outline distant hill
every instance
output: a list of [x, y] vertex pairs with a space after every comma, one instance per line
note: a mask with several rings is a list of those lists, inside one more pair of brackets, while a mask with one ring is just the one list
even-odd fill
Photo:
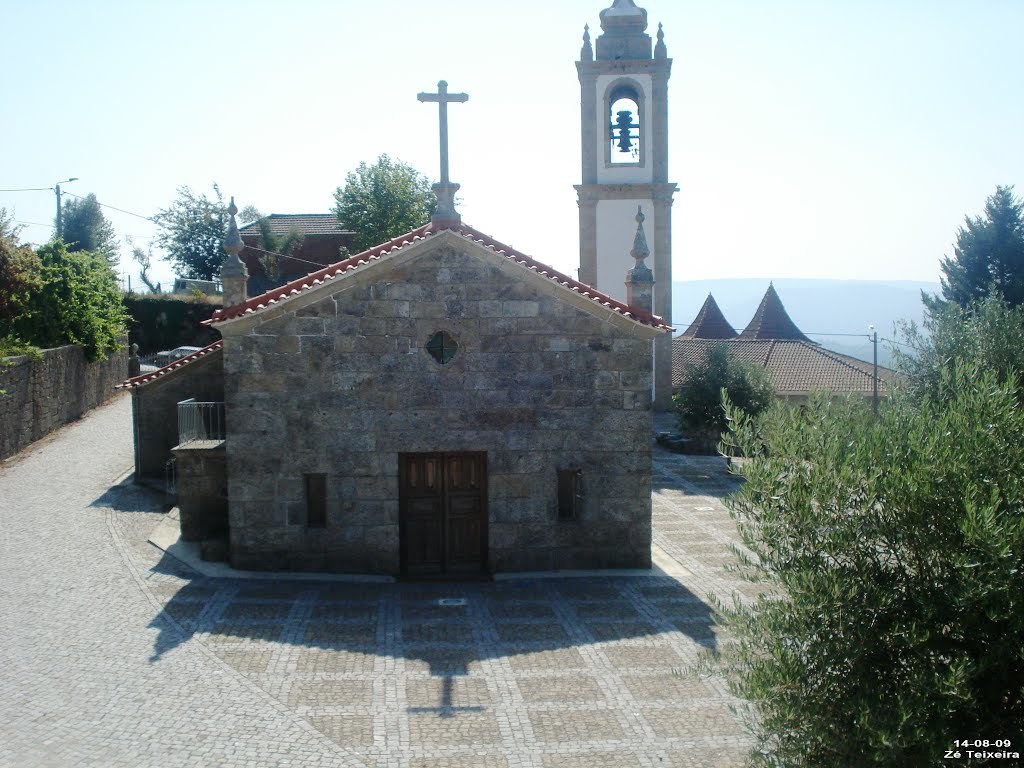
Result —
[[[832, 350], [868, 361], [872, 359], [872, 346], [868, 339], [868, 326], [873, 324], [882, 338], [893, 338], [894, 323], [900, 320], [911, 320], [919, 324], [924, 316], [920, 292], [939, 293], [939, 283], [912, 281], [883, 281], [780, 278], [772, 281], [791, 318], [808, 337]], [[696, 315], [710, 291], [726, 318], [740, 331], [751, 319], [769, 283], [768, 278], [745, 278], [741, 279], [700, 280], [673, 283], [673, 316], [677, 333], [683, 332]], [[888, 345], [879, 341], [879, 363], [887, 367], [891, 361]], [[859, 334], [861, 338], [842, 336], [837, 334]]]

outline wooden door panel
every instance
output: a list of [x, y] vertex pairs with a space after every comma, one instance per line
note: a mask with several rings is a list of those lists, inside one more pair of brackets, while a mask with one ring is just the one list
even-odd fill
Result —
[[410, 573], [440, 573], [443, 568], [443, 535], [441, 498], [436, 498], [409, 499], [407, 504], [404, 531], [406, 549], [405, 554], [406, 565]]
[[407, 575], [422, 575], [455, 572], [479, 572], [486, 566], [486, 453], [467, 454], [400, 454], [400, 541], [402, 572]]
[[448, 569], [454, 571], [474, 571], [482, 569], [482, 534], [481, 505], [479, 497], [463, 498], [456, 497], [449, 499], [448, 509], [447, 530], [448, 545], [447, 562]]

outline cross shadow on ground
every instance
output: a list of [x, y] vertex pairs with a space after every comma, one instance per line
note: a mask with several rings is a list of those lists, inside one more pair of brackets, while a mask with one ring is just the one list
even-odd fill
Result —
[[[403, 669], [439, 678], [436, 706], [410, 707], [409, 711], [449, 717], [480, 708], [455, 706], [453, 692], [459, 680], [488, 660], [506, 660], [515, 668], [519, 659], [529, 659], [529, 664], [572, 670], [580, 666], [579, 647], [600, 644], [614, 665], [642, 657], [669, 670], [688, 663], [659, 637], [677, 631], [701, 648], [716, 649], [712, 608], [672, 578], [655, 570], [650, 577], [584, 577], [465, 583], [364, 583], [220, 579], [198, 576], [184, 584], [168, 585], [161, 595], [167, 601], [150, 626], [160, 630], [154, 645], [153, 663], [175, 647], [195, 638], [232, 660], [266, 651], [278, 643], [299, 648], [298, 669], [306, 672], [392, 669], [401, 658]], [[153, 571], [180, 575], [182, 565], [166, 553]]]

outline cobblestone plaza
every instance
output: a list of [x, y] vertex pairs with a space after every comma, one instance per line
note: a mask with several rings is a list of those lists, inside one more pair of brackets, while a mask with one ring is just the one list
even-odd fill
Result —
[[199, 575], [146, 541], [163, 517], [159, 497], [130, 483], [131, 439], [128, 398], [121, 397], [0, 467], [0, 766], [347, 766], [373, 768], [520, 768], [740, 765], [748, 737], [732, 712], [723, 681], [685, 673], [701, 651], [725, 640], [711, 619], [708, 594], [749, 593], [724, 568], [736, 533], [720, 498], [734, 486], [718, 460], [683, 457], [656, 450], [653, 495], [656, 568], [649, 575], [512, 579], [488, 583], [434, 584], [213, 578]]

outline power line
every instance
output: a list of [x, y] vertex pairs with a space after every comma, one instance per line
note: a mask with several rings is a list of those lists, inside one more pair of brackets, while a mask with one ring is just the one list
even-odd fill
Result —
[[48, 187], [46, 188], [28, 188], [6, 189], [0, 189], [0, 192], [10, 192], [33, 191], [54, 191], [54, 187]]
[[[319, 262], [315, 262], [294, 256], [271, 251], [246, 244], [245, 248], [281, 258], [291, 259], [306, 264], [312, 265], [322, 269], [330, 265]], [[97, 200], [98, 205], [148, 221], [166, 229], [166, 226], [154, 220], [153, 217], [146, 216], [114, 206], [98, 202]], [[78, 199], [86, 199], [83, 197], [66, 191], [62, 191], [63, 194], [69, 195]], [[149, 237], [150, 241], [157, 238]]]
[[899, 341], [883, 337], [880, 340], [899, 345], [904, 346], [919, 352], [924, 352], [928, 351], [923, 348], [904, 342]]
[[833, 333], [811, 332], [804, 332], [805, 335], [810, 336], [830, 336], [853, 337], [865, 338], [869, 340], [872, 338], [869, 333]]
[[245, 245], [246, 249], [257, 251], [271, 255], [277, 256], [283, 258], [292, 259], [307, 264], [315, 265], [321, 269], [331, 265], [318, 262], [314, 262], [297, 257], [266, 250], [253, 246]]
[[[146, 216], [107, 204], [96, 202], [102, 207], [118, 211], [156, 224], [152, 217]], [[62, 193], [79, 199], [86, 199], [83, 197], [66, 191], [62, 191]]]
[[47, 223], [33, 222], [21, 220], [14, 219], [15, 223], [26, 225], [53, 227], [53, 223]]

